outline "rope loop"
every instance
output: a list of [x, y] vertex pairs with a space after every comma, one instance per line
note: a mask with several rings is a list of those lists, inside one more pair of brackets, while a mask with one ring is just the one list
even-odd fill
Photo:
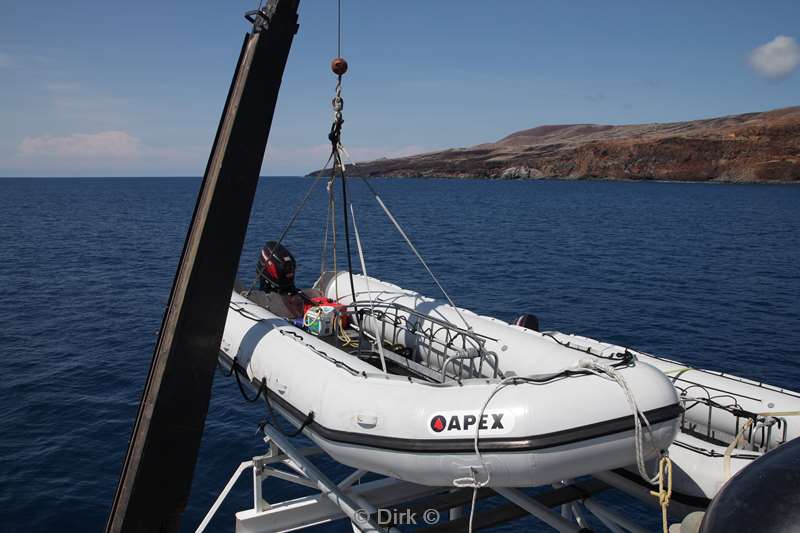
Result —
[[662, 514], [662, 525], [663, 533], [668, 533], [669, 529], [668, 524], [668, 507], [671, 499], [672, 491], [672, 463], [667, 451], [662, 451], [661, 457], [658, 466], [658, 491], [650, 491], [650, 494], [658, 498]]
[[726, 449], [723, 455], [723, 478], [726, 482], [731, 476], [731, 459], [733, 451], [736, 448], [743, 445], [745, 440], [745, 435], [750, 428], [754, 426], [754, 418], [748, 418], [742, 425], [738, 433], [726, 448]]

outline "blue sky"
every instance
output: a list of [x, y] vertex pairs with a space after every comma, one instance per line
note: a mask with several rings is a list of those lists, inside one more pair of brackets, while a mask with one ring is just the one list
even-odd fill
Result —
[[[674, 121], [800, 105], [800, 4], [795, 0], [762, 2], [728, 1], [422, 1], [343, 0], [343, 54], [351, 65], [345, 80], [345, 146], [359, 160], [489, 142], [517, 130], [553, 123], [628, 123]], [[258, 2], [230, 0], [103, 2], [92, 0], [4, 2], [0, 34], [0, 176], [149, 176], [202, 174], [247, 23], [240, 16]], [[324, 162], [334, 80], [328, 65], [335, 52], [335, 0], [301, 0], [300, 27], [287, 66], [264, 167], [264, 175], [297, 175], [318, 167]]]

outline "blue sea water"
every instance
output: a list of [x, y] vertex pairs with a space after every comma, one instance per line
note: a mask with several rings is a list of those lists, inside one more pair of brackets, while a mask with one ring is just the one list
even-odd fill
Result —
[[[526, 311], [538, 314], [543, 327], [597, 337], [707, 368], [726, 371], [797, 390], [800, 381], [800, 186], [538, 181], [502, 181], [374, 180], [378, 188], [458, 304], [508, 321]], [[170, 287], [200, 183], [194, 178], [144, 179], [0, 179], [0, 346], [6, 366], [0, 385], [0, 528], [4, 531], [101, 531], [110, 505]], [[264, 408], [243, 402], [233, 381], [217, 376], [184, 530], [193, 530], [239, 463], [264, 451], [255, 430]], [[370, 274], [433, 295], [436, 289], [358, 182], [353, 181], [352, 192]], [[242, 278], [252, 278], [257, 251], [266, 239], [275, 238], [312, 180], [293, 178], [264, 178], [260, 184], [240, 269]], [[299, 259], [299, 280], [310, 284], [319, 270], [326, 201], [321, 184], [285, 242]], [[232, 530], [234, 512], [251, 506], [250, 479], [245, 475], [211, 524], [214, 530]], [[610, 494], [604, 497], [655, 529], [659, 518]], [[303, 494], [305, 490], [282, 483], [265, 483], [266, 499], [283, 499]], [[529, 519], [501, 528], [505, 531], [529, 531], [539, 526]], [[349, 525], [341, 522], [323, 527], [327, 531], [349, 531]], [[342, 476], [344, 470], [322, 462], [331, 477]]]

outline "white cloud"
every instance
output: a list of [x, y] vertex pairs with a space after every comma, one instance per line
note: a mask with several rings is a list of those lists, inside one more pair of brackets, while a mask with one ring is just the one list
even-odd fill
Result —
[[[148, 144], [125, 131], [112, 130], [93, 133], [77, 133], [60, 136], [47, 135], [26, 137], [16, 145], [16, 156], [10, 162], [11, 168], [0, 168], [0, 174], [15, 175], [191, 175], [201, 174], [208, 155], [209, 146], [186, 146], [174, 147]], [[294, 175], [303, 174], [320, 168], [330, 153], [330, 144], [319, 144], [299, 147], [269, 148], [262, 170], [265, 175]], [[430, 151], [428, 147], [409, 145], [405, 146], [354, 146], [349, 149], [351, 157], [358, 162], [368, 161], [382, 157], [400, 157]]]
[[753, 69], [764, 77], [776, 79], [785, 78], [794, 72], [800, 65], [800, 45], [791, 37], [780, 35], [771, 41], [755, 48], [749, 55], [749, 63]]
[[0, 150], [0, 159], [4, 164], [0, 169], [0, 175], [19, 176], [136, 176], [201, 175], [208, 155], [208, 146], [184, 145], [180, 146], [150, 145], [126, 131], [111, 130], [94, 133], [77, 133], [60, 136], [47, 135], [26, 137], [12, 148], [13, 152], [7, 158]]
[[19, 155], [28, 158], [39, 158], [37, 157], [72, 159], [109, 159], [130, 158], [134, 157], [140, 153], [141, 147], [139, 140], [124, 131], [105, 131], [92, 134], [73, 134], [65, 136], [51, 136], [25, 137], [20, 143], [17, 148]]

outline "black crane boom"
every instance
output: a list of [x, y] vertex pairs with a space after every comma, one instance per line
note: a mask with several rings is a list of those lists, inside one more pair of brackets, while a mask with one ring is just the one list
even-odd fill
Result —
[[164, 317], [105, 532], [171, 532], [177, 530], [188, 498], [209, 404], [214, 373], [228, 308], [285, 65], [297, 25], [298, 0], [270, 0], [264, 8], [246, 14], [254, 29], [246, 35], [213, 146]]

